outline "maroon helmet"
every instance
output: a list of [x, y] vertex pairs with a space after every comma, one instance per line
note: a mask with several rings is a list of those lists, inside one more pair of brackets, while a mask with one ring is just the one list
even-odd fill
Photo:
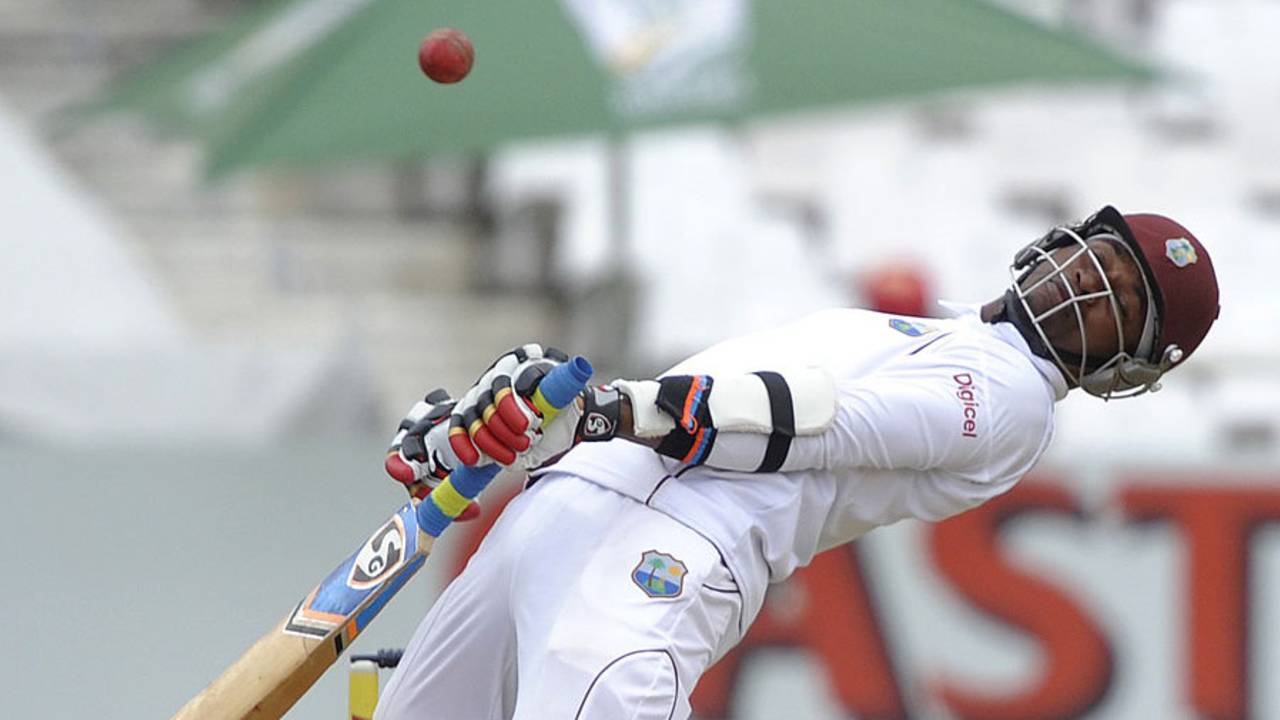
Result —
[[1182, 361], [1199, 346], [1219, 313], [1219, 291], [1211, 258], [1198, 239], [1183, 226], [1167, 217], [1154, 214], [1123, 215], [1130, 231], [1132, 243], [1139, 249], [1138, 257], [1149, 280], [1154, 286], [1158, 315], [1156, 352], [1152, 359], [1163, 358], [1165, 354], [1175, 349], [1180, 351], [1180, 357], [1171, 359], [1171, 365]]
[[[1219, 312], [1219, 297], [1215, 273], [1208, 252], [1185, 227], [1164, 216], [1152, 214], [1123, 215], [1109, 205], [1080, 224], [1056, 228], [1018, 253], [1010, 270], [1014, 280], [1007, 297], [1008, 317], [1023, 330], [1035, 353], [1053, 360], [1069, 379], [1090, 394], [1105, 398], [1127, 397], [1158, 389], [1161, 375], [1187, 358], [1199, 346]], [[1048, 254], [1057, 247], [1075, 246], [1077, 255], [1088, 256], [1102, 273], [1102, 264], [1089, 248], [1088, 241], [1100, 237], [1120, 244], [1132, 255], [1142, 269], [1148, 301], [1144, 329], [1134, 352], [1126, 352], [1118, 305], [1104, 272], [1105, 290], [1093, 293], [1080, 293], [1065, 276], [1066, 264], [1055, 263]], [[1104, 362], [1087, 357], [1087, 351], [1075, 359], [1064, 355], [1051, 346], [1040, 322], [1059, 312], [1075, 312], [1085, 348], [1089, 347], [1080, 310], [1081, 303], [1104, 298], [1112, 305], [1121, 350]], [[1064, 302], [1037, 315], [1026, 301], [1026, 294], [1035, 287], [1021, 288], [1020, 282], [1040, 262], [1053, 262], [1056, 270], [1034, 284], [1062, 281], [1068, 296]]]

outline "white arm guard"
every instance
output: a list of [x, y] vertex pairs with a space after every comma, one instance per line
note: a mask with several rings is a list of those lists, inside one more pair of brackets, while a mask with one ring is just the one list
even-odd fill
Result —
[[713, 426], [722, 431], [764, 433], [787, 431], [785, 418], [790, 418], [790, 435], [806, 435], [819, 434], [829, 426], [836, 412], [836, 390], [833, 378], [823, 370], [808, 369], [786, 373], [757, 373], [717, 378], [709, 405]]
[[[657, 381], [616, 381], [612, 384], [631, 400], [634, 433], [641, 437], [664, 437], [657, 451], [691, 465], [704, 463], [722, 469], [770, 472], [784, 467], [793, 437], [823, 433], [833, 420], [836, 409], [835, 381], [822, 369], [807, 369], [783, 373], [771, 372], [721, 376], [670, 376]], [[716, 441], [718, 434], [733, 433], [734, 441], [717, 448]]]

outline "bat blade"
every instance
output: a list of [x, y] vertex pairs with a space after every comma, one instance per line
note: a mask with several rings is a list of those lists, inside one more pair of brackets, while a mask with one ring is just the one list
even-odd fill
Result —
[[414, 503], [407, 503], [322, 581], [290, 613], [214, 681], [179, 710], [172, 720], [218, 720], [279, 718], [298, 701], [424, 563], [435, 540], [419, 531]]

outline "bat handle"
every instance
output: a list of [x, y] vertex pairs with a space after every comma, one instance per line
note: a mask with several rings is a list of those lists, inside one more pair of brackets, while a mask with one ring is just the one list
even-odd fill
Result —
[[[471, 501], [483, 491], [502, 468], [496, 464], [473, 466], [463, 465], [457, 468], [418, 505], [417, 516], [419, 528], [432, 537], [438, 537], [451, 522], [462, 513]], [[569, 404], [584, 389], [593, 371], [591, 363], [581, 356], [576, 356], [568, 362], [556, 366], [542, 379], [535, 393], [534, 403], [547, 409], [543, 411], [548, 423], [554, 420], [555, 412]]]
[[501, 467], [496, 464], [477, 466], [461, 466], [456, 469], [444, 480], [418, 505], [417, 512], [418, 525], [421, 530], [432, 537], [438, 537], [500, 471]]

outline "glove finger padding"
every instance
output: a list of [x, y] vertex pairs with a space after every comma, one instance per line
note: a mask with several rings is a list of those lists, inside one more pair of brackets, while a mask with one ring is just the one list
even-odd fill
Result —
[[478, 401], [479, 390], [474, 386], [461, 399], [451, 415], [448, 438], [450, 446], [462, 463], [471, 466], [477, 464], [481, 458], [480, 452], [472, 442], [470, 428], [474, 424], [479, 422], [479, 416], [474, 404]]
[[423, 399], [412, 406], [401, 423], [389, 446], [385, 466], [388, 474], [404, 485], [427, 479], [438, 481], [448, 475], [452, 467], [440, 453], [441, 436], [429, 437], [432, 430], [445, 422], [456, 403], [444, 389], [436, 389], [427, 394]]
[[[457, 462], [448, 442], [448, 421], [456, 403], [444, 389], [436, 389], [426, 395], [423, 400], [414, 404], [401, 422], [398, 430], [389, 446], [383, 467], [391, 477], [404, 486], [410, 495], [419, 500], [425, 499], [439, 483], [451, 473]], [[481, 514], [479, 506], [474, 502], [457, 518], [461, 520], [473, 519]]]
[[[493, 403], [493, 393], [477, 385], [478, 393], [473, 401], [469, 401], [461, 413], [462, 421], [461, 425], [466, 428], [467, 433], [465, 437], [460, 433], [454, 432], [451, 424], [451, 442], [456, 448], [464, 439], [468, 442], [463, 446], [477, 450], [477, 462], [480, 454], [487, 455], [500, 464], [507, 465], [514, 461], [516, 450], [509, 441], [504, 441], [500, 430], [496, 433], [488, 421], [496, 412]], [[498, 377], [495, 382], [502, 380]]]
[[558, 350], [528, 343], [499, 357], [462, 398], [454, 409], [450, 419], [449, 442], [459, 459], [470, 466], [479, 463], [484, 455], [504, 466], [515, 464], [519, 454], [527, 451], [537, 437], [542, 421], [540, 414], [527, 400], [544, 374], [553, 367], [568, 360], [568, 356]]
[[[514, 393], [502, 378], [494, 378], [492, 390], [481, 397], [480, 405], [484, 408], [481, 415], [481, 421], [501, 444], [518, 452], [529, 449], [530, 439], [522, 434], [527, 427], [527, 422], [516, 429], [505, 419], [500, 407], [503, 400], [508, 400], [508, 404], [515, 402]], [[523, 414], [520, 419], [524, 420]]]

